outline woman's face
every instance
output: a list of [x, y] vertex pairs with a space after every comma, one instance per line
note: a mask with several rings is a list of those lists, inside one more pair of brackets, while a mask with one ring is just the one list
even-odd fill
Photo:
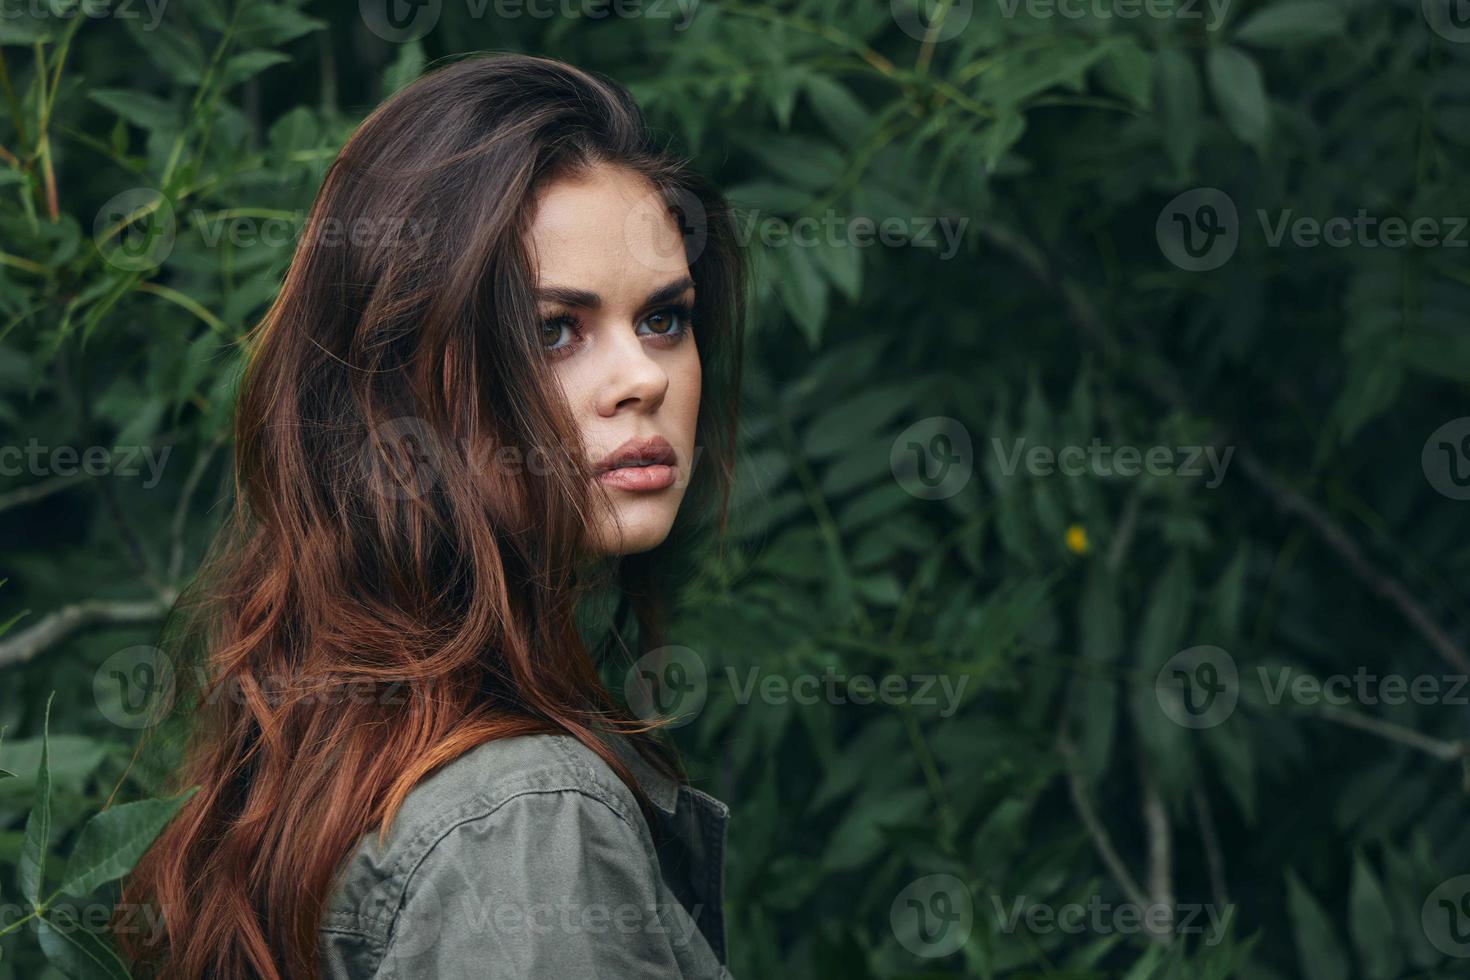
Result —
[[673, 524], [695, 462], [695, 433], [701, 393], [701, 364], [689, 317], [695, 295], [678, 226], [649, 181], [620, 168], [598, 167], [585, 176], [553, 182], [541, 192], [528, 238], [536, 266], [542, 345], [580, 430], [584, 449], [609, 502], [589, 530], [596, 549], [607, 555], [646, 551], [664, 541]]

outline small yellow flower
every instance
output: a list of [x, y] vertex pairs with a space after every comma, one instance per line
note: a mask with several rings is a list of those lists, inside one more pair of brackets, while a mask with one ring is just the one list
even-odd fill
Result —
[[1066, 531], [1066, 545], [1073, 552], [1079, 555], [1085, 555], [1089, 550], [1089, 541], [1085, 528], [1079, 524], [1072, 524]]

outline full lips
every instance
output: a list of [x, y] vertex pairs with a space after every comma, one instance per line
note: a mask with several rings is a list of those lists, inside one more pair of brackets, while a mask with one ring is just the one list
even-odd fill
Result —
[[607, 470], [600, 474], [599, 479], [603, 484], [619, 489], [640, 492], [645, 492], [665, 489], [673, 484], [677, 475], [677, 467], [666, 464], [654, 464], [645, 466], [628, 466]]

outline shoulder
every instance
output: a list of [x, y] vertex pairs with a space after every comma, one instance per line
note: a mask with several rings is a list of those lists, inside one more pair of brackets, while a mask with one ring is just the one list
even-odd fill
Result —
[[575, 792], [596, 800], [627, 818], [639, 816], [635, 796], [598, 754], [570, 735], [539, 734], [498, 739], [478, 745], [425, 777], [405, 799], [388, 839], [412, 838], [417, 830], [448, 820], [447, 811], [476, 810], [528, 794], [558, 792]]
[[655, 852], [634, 794], [598, 755], [570, 735], [528, 735], [496, 740], [477, 746], [426, 776], [406, 797], [381, 847], [374, 829], [364, 836], [344, 863], [323, 915], [322, 929], [362, 933], [379, 943], [384, 942], [412, 884], [450, 869], [462, 875], [466, 868], [521, 865], [533, 852], [540, 861], [573, 854], [591, 842], [619, 842], [608, 854], [624, 854], [641, 865]]

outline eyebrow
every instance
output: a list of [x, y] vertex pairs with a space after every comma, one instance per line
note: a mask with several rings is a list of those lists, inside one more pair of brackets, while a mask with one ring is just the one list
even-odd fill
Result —
[[[602, 298], [598, 293], [569, 287], [552, 285], [538, 288], [535, 293], [538, 300], [556, 302], [581, 309], [596, 310], [602, 305]], [[644, 301], [644, 306], [651, 306], [674, 300], [695, 286], [693, 279], [687, 276], [660, 287], [649, 294]]]

